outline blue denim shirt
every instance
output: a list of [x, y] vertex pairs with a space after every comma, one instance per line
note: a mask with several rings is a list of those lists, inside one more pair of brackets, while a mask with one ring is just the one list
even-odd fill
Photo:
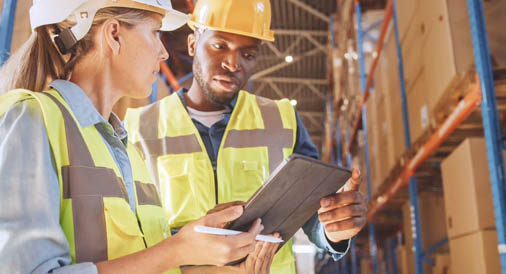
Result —
[[[216, 178], [217, 155], [221, 143], [228, 123], [230, 119], [237, 100], [237, 96], [227, 107], [222, 119], [209, 128], [196, 120], [192, 119], [196, 127], [199, 132], [205, 146], [214, 169]], [[329, 243], [324, 233], [323, 225], [319, 221], [316, 214], [303, 226], [304, 232], [313, 243], [320, 248], [325, 250], [331, 254], [334, 260], [338, 260], [346, 254], [349, 248], [349, 243], [341, 243], [337, 245], [333, 245]], [[319, 154], [318, 150], [312, 141], [308, 132], [302, 122], [300, 116], [296, 113], [297, 126], [296, 141], [294, 149], [294, 153], [300, 154], [317, 159], [319, 158]], [[177, 92], [184, 106], [186, 106], [184, 95], [187, 89], [182, 89]]]
[[[39, 104], [33, 99], [29, 99], [13, 105], [0, 119], [0, 248], [0, 273], [59, 273], [96, 274], [98, 268], [92, 263], [83, 263], [71, 265], [70, 247], [60, 225], [60, 192], [56, 167]], [[50, 85], [59, 91], [69, 106], [81, 127], [96, 127], [123, 176], [130, 200], [131, 209], [135, 212], [135, 205], [132, 172], [126, 148], [127, 134], [119, 119], [113, 114], [107, 122], [103, 119], [82, 89], [70, 82], [58, 80]]]

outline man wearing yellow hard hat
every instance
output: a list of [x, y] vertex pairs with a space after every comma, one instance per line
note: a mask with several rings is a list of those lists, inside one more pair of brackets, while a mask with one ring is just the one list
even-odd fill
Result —
[[[242, 90], [253, 73], [260, 44], [264, 41], [274, 41], [274, 32], [270, 29], [271, 19], [271, 6], [269, 0], [246, 0], [234, 1], [212, 0], [198, 0], [188, 25], [195, 31], [188, 38], [188, 52], [194, 59], [193, 66], [194, 78], [190, 90], [183, 89], [147, 107], [128, 110], [126, 118], [127, 126], [133, 142], [143, 150], [152, 175], [159, 188], [171, 228], [176, 229], [206, 214], [215, 207], [222, 208], [224, 204], [248, 200], [262, 184], [277, 165], [294, 152], [318, 159], [318, 152], [296, 111], [286, 99], [276, 101], [254, 95]], [[350, 238], [356, 235], [365, 224], [366, 205], [364, 197], [358, 190], [360, 183], [360, 171], [354, 170], [352, 178], [338, 194], [322, 199], [318, 213], [305, 224], [304, 230], [313, 243], [329, 252], [337, 260], [346, 254]], [[291, 240], [275, 256], [270, 273], [296, 273]]]
[[49, 273], [55, 274], [72, 273], [86, 274], [129, 273], [157, 274], [161, 273], [180, 274], [181, 265], [222, 265], [253, 253], [238, 269], [258, 269], [263, 273], [269, 269], [253, 260], [256, 254], [267, 254], [268, 259], [274, 255], [276, 245], [262, 244], [260, 248], [255, 239], [262, 227], [258, 219], [248, 232], [233, 236], [206, 235], [195, 231], [196, 226], [220, 226], [239, 217], [243, 211], [242, 206], [232, 207], [208, 215], [188, 224], [175, 236], [171, 236], [166, 215], [154, 184], [139, 150], [128, 142], [128, 135], [119, 119], [112, 111], [113, 104], [121, 98], [143, 98], [150, 94], [160, 63], [169, 57], [159, 37], [159, 31], [174, 30], [185, 24], [189, 16], [173, 10], [169, 0], [35, 0], [30, 10], [31, 36], [8, 60], [0, 69], [0, 213], [0, 274]]

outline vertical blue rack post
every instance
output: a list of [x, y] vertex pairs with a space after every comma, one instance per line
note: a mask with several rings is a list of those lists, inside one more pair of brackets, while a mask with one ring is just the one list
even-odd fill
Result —
[[[360, 84], [362, 93], [366, 92], [365, 91], [366, 81], [365, 64], [364, 60], [363, 43], [363, 37], [364, 33], [362, 27], [362, 18], [361, 9], [359, 1], [356, 1], [355, 8], [356, 8], [356, 12], [358, 44], [359, 63], [360, 73]], [[368, 188], [367, 195], [369, 201], [372, 197], [371, 190], [370, 165], [369, 157], [368, 144], [367, 122], [366, 115], [366, 108], [364, 105], [362, 108], [362, 122], [364, 138], [364, 145], [366, 166], [367, 184]], [[377, 269], [376, 255], [377, 249], [375, 236], [375, 224], [371, 221], [369, 224], [369, 241], [371, 256], [372, 274], [377, 274]]]
[[16, 12], [17, 0], [4, 0], [2, 9], [0, 27], [0, 67], [8, 59], [11, 49], [12, 40], [15, 17]]
[[467, 0], [470, 21], [472, 38], [476, 66], [480, 79], [482, 98], [482, 111], [485, 140], [486, 140], [487, 156], [490, 174], [498, 239], [498, 248], [500, 256], [502, 273], [506, 274], [506, 214], [505, 191], [505, 175], [504, 160], [502, 150], [500, 125], [498, 116], [494, 82], [491, 62], [490, 51], [483, 9], [483, 4], [481, 0]]
[[[352, 274], [358, 274], [358, 260], [356, 243], [356, 239], [352, 237], [351, 244], [351, 252], [352, 256], [351, 263], [351, 268]], [[352, 164], [352, 158], [351, 153], [352, 152], [348, 151], [346, 156], [347, 158], [347, 165], [351, 170]], [[346, 144], [349, 144], [350, 140], [350, 135], [348, 130], [346, 133]], [[341, 137], [339, 132], [339, 142], [340, 144]]]
[[[412, 177], [409, 180], [409, 191], [410, 201], [411, 217], [414, 246], [415, 268], [416, 274], [424, 274], [423, 266], [421, 232], [418, 198], [418, 192], [416, 178]], [[411, 146], [411, 142], [409, 121], [405, 82], [403, 61], [398, 28], [398, 24], [396, 10], [396, 1], [393, 0], [393, 17], [398, 60], [399, 76], [401, 91], [402, 105], [405, 136], [405, 143], [408, 150]]]

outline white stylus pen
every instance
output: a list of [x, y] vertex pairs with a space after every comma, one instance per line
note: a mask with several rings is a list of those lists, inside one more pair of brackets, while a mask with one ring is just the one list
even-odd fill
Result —
[[[233, 230], [217, 228], [213, 227], [201, 226], [195, 226], [194, 229], [196, 232], [208, 234], [221, 235], [237, 235], [245, 232]], [[274, 243], [280, 243], [284, 242], [284, 241], [275, 237], [268, 236], [262, 235], [257, 235], [255, 240]]]

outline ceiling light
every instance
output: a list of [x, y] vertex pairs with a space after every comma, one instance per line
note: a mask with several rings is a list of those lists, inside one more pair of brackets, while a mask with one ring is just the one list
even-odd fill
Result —
[[293, 62], [293, 58], [294, 60], [293, 56], [289, 55], [285, 57], [285, 62], [289, 63]]
[[292, 106], [296, 106], [297, 104], [297, 100], [293, 99], [290, 101], [290, 102]]

